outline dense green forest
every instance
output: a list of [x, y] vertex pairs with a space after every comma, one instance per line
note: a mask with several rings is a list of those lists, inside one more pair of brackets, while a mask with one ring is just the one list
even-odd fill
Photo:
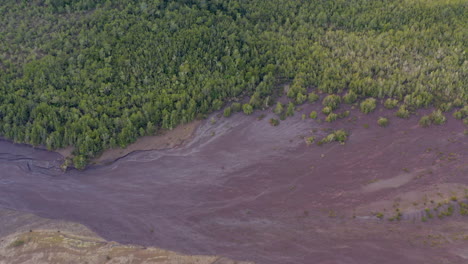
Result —
[[235, 103], [233, 110], [251, 111], [273, 105], [278, 83], [291, 83], [288, 95], [296, 105], [306, 101], [309, 88], [332, 94], [349, 91], [360, 100], [370, 97], [381, 98], [392, 97], [410, 108], [444, 105], [465, 106], [468, 100], [468, 1], [462, 0], [185, 0], [154, 0], [140, 1], [118, 0], [2, 0], [0, 6], [0, 135], [13, 140], [55, 149], [71, 145], [75, 146], [75, 165], [82, 168], [90, 158], [107, 148], [127, 145], [143, 135], [153, 134], [158, 129], [170, 129], [249, 96], [250, 101], [242, 107]]

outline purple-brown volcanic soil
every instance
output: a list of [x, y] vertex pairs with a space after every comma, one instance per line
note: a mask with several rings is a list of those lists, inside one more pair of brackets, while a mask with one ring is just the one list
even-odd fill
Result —
[[[272, 112], [264, 112], [267, 116], [260, 121], [255, 118], [263, 112], [257, 112], [252, 116], [236, 114], [229, 118], [217, 118], [215, 125], [207, 121], [199, 127], [190, 143], [178, 148], [159, 151], [136, 152], [105, 166], [97, 166], [81, 171], [73, 170], [63, 174], [58, 168], [62, 158], [57, 154], [0, 140], [0, 207], [33, 213], [46, 218], [61, 219], [82, 223], [108, 240], [163, 248], [189, 254], [223, 255], [234, 259], [269, 263], [468, 263], [468, 239], [455, 240], [436, 246], [425, 245], [423, 238], [435, 231], [448, 236], [453, 233], [468, 233], [468, 220], [459, 215], [441, 220], [437, 219], [426, 222], [408, 220], [392, 222], [371, 217], [352, 217], [355, 208], [405, 193], [444, 183], [468, 184], [468, 137], [463, 134], [464, 125], [447, 114], [447, 124], [428, 128], [417, 127], [418, 116], [405, 120], [394, 117], [392, 112], [381, 109], [367, 116], [353, 111], [349, 118], [331, 123], [318, 123], [312, 119], [301, 120], [300, 115], [318, 109], [317, 105], [308, 106], [275, 128], [268, 124]], [[313, 135], [319, 138], [327, 134], [322, 128], [346, 129], [352, 132], [346, 144], [305, 145], [303, 137]], [[422, 170], [431, 170], [431, 174], [418, 178], [410, 178], [400, 186], [364, 191], [366, 186], [377, 179], [383, 180]], [[390, 116], [390, 125], [385, 128], [378, 127], [376, 121], [379, 116]], [[455, 159], [447, 160], [440, 157], [454, 152]], [[0, 236], [13, 232], [0, 228]]]

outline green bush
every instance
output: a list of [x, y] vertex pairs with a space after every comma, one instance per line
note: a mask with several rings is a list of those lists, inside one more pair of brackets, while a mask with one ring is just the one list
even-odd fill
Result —
[[301, 104], [305, 102], [307, 100], [307, 96], [301, 93], [298, 93], [296, 97], [296, 102], [297, 104]]
[[336, 137], [336, 140], [339, 142], [343, 143], [347, 140], [348, 134], [345, 130], [336, 130], [334, 133]]
[[224, 117], [230, 117], [232, 112], [231, 109], [231, 107], [227, 107], [225, 108], [223, 113]]
[[374, 111], [376, 107], [376, 100], [373, 98], [367, 98], [360, 104], [360, 108], [363, 113], [367, 114]]
[[313, 143], [314, 143], [315, 139], [315, 137], [313, 136], [309, 137], [308, 136], [305, 140], [307, 145], [309, 145]]
[[446, 119], [445, 115], [443, 114], [441, 110], [436, 110], [432, 112], [430, 116], [432, 123], [437, 124], [435, 125], [440, 125], [444, 123], [445, 123]]
[[383, 117], [379, 117], [378, 121], [377, 122], [379, 126], [384, 127], [388, 126], [389, 122], [389, 120], [387, 118]]
[[432, 103], [433, 99], [433, 95], [427, 92], [421, 92], [419, 93], [415, 93], [406, 95], [404, 98], [404, 103], [409, 106], [411, 106], [417, 108], [426, 107], [430, 105]]
[[78, 155], [73, 158], [73, 164], [76, 169], [81, 170], [85, 168], [87, 163], [87, 161], [85, 157], [81, 155]]
[[396, 115], [397, 117], [406, 119], [409, 118], [410, 114], [409, 109], [408, 111], [405, 105], [401, 105], [396, 113]]
[[424, 117], [423, 115], [419, 121], [419, 125], [422, 127], [428, 127], [432, 124], [431, 117], [426, 115]]
[[317, 112], [316, 111], [312, 111], [309, 116], [311, 119], [316, 119], [317, 117]]
[[347, 140], [348, 136], [348, 133], [344, 130], [340, 129], [342, 130], [336, 130], [329, 134], [317, 143], [319, 145], [321, 145], [325, 143], [330, 143], [336, 141], [342, 143], [343, 143]]
[[253, 107], [249, 104], [245, 104], [242, 106], [243, 112], [247, 115], [249, 115], [253, 113]]
[[319, 97], [316, 93], [312, 92], [308, 94], [308, 99], [309, 103], [315, 103], [319, 98]]
[[333, 109], [331, 107], [327, 106], [323, 108], [322, 111], [323, 114], [327, 115], [331, 113]]
[[331, 110], [334, 110], [338, 108], [341, 102], [341, 97], [338, 95], [332, 94], [327, 96], [323, 99], [322, 104], [325, 106], [331, 108]]
[[339, 118], [345, 118], [349, 116], [350, 115], [350, 111], [346, 110], [348, 111], [345, 111], [339, 114], [338, 117]]
[[465, 107], [459, 110], [454, 112], [453, 115], [456, 119], [462, 119], [468, 116], [468, 106], [465, 106]]
[[284, 110], [284, 109], [283, 105], [279, 102], [278, 101], [274, 110], [274, 113], [278, 115], [282, 115], [281, 114]]
[[439, 109], [443, 112], [447, 112], [451, 110], [452, 108], [452, 103], [442, 103], [439, 107]]
[[464, 114], [463, 111], [459, 110], [461, 111], [456, 111], [453, 113], [453, 117], [457, 119], [461, 119], [460, 120], [464, 118]]
[[453, 106], [456, 107], [463, 107], [463, 105], [464, 105], [462, 100], [460, 98], [456, 98], [453, 102]]
[[390, 109], [394, 109], [398, 104], [398, 100], [389, 98], [385, 101], [384, 106], [385, 108]]
[[289, 102], [288, 105], [286, 113], [286, 116], [293, 116], [294, 114], [295, 109], [295, 105], [291, 102]]
[[232, 103], [231, 107], [233, 112], [240, 112], [242, 110], [242, 106], [241, 103], [235, 102], [233, 103]]
[[352, 103], [356, 102], [357, 98], [357, 94], [352, 91], [349, 91], [345, 96], [344, 94], [343, 99], [346, 104], [354, 104]]
[[331, 113], [326, 117], [325, 121], [328, 122], [332, 122], [338, 119], [338, 115], [334, 113]]

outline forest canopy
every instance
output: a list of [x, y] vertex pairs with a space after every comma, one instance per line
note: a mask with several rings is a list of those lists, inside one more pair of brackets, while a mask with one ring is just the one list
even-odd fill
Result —
[[[146, 1], [112, 0], [3, 0], [0, 6], [0, 135], [16, 141], [55, 149], [74, 145], [78, 168], [104, 149], [129, 144], [140, 136], [152, 134], [159, 129], [170, 129], [216, 110], [231, 102], [240, 102], [241, 98], [249, 96], [249, 102], [243, 111], [275, 105], [273, 100], [279, 83], [291, 83], [288, 96], [298, 104], [307, 100], [309, 87], [332, 95], [346, 91], [354, 97], [392, 98], [404, 102], [405, 106], [416, 108], [442, 104], [466, 105], [468, 98], [468, 2], [463, 0], [332, 0], [328, 1], [318, 0], [150, 0]], [[238, 103], [231, 110], [241, 111]]]

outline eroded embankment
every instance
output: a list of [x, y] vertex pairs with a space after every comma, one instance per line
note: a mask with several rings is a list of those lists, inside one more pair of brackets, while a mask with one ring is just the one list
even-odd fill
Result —
[[[460, 216], [449, 217], [444, 222], [398, 221], [375, 221], [374, 213], [380, 208], [376, 201], [395, 201], [405, 194], [422, 192], [432, 186], [444, 184], [468, 184], [467, 161], [468, 144], [462, 122], [449, 118], [446, 125], [421, 128], [417, 125], [418, 116], [408, 120], [398, 119], [386, 110], [380, 109], [369, 115], [363, 115], [351, 110], [351, 117], [332, 123], [319, 123], [310, 119], [301, 120], [301, 113], [307, 114], [319, 107], [307, 105], [293, 117], [281, 122], [279, 126], [273, 128], [268, 122], [270, 112], [259, 121], [260, 112], [251, 117], [237, 114], [228, 119], [214, 115], [216, 122], [205, 122], [197, 129], [191, 142], [180, 148], [133, 153], [109, 165], [92, 167], [82, 172], [73, 170], [56, 177], [42, 171], [24, 169], [29, 160], [18, 161], [0, 160], [0, 206], [33, 213], [49, 218], [66, 220], [84, 224], [106, 239], [120, 242], [159, 247], [188, 254], [205, 255], [223, 255], [234, 259], [270, 263], [420, 263], [436, 260], [448, 263], [462, 263], [466, 261], [468, 240], [466, 219]], [[346, 128], [351, 134], [346, 144], [307, 145], [304, 141], [305, 136], [323, 137], [332, 129]], [[55, 153], [36, 152], [25, 155], [37, 155], [30, 159], [52, 163], [56, 160]], [[26, 152], [27, 147], [2, 143], [4, 153]], [[379, 116], [390, 116], [390, 125], [385, 128], [378, 127], [376, 121]], [[438, 236], [445, 238], [434, 244], [428, 241]], [[373, 216], [373, 221], [364, 220], [361, 216]]]
[[114, 242], [109, 242], [101, 238], [82, 225], [58, 220], [45, 219], [29, 214], [0, 209], [2, 227], [17, 231], [6, 236], [0, 236], [0, 264], [9, 264], [31, 263], [38, 264], [86, 263], [90, 264], [107, 263], [164, 263], [171, 264], [190, 263], [209, 264], [220, 263], [229, 264], [240, 263], [225, 258], [214, 256], [191, 256], [155, 248], [132, 245], [124, 245]]

